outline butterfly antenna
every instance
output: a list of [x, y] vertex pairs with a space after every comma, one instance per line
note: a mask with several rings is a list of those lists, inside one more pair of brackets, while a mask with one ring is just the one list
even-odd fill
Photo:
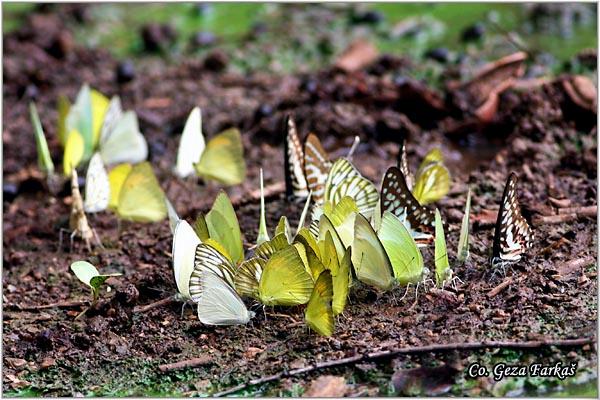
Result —
[[360, 138], [357, 134], [354, 138], [353, 144], [352, 145], [348, 153], [347, 158], [350, 162], [352, 159], [353, 155], [355, 152], [360, 142]]

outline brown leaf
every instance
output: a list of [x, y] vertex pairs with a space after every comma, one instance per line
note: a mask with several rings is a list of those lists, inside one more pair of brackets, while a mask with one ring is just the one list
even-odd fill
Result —
[[446, 393], [450, 390], [455, 381], [455, 377], [458, 371], [457, 369], [446, 364], [441, 366], [432, 368], [426, 367], [422, 367], [411, 369], [407, 369], [396, 371], [392, 377], [392, 384], [397, 394], [404, 395], [413, 395], [436, 396]]
[[378, 52], [376, 47], [372, 43], [365, 40], [356, 40], [349, 45], [347, 49], [343, 52], [337, 60], [335, 66], [346, 72], [352, 72], [357, 71], [367, 66], [376, 60], [378, 56]]
[[328, 375], [323, 375], [312, 381], [309, 387], [304, 394], [304, 397], [342, 397], [347, 393], [348, 388], [343, 377]]

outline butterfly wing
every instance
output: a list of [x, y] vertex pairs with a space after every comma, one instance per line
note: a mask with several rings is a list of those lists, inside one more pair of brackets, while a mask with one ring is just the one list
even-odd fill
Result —
[[[193, 287], [201, 286], [202, 296], [196, 300], [197, 306], [198, 318], [203, 324], [210, 325], [236, 325], [245, 324], [252, 318], [253, 313], [248, 311], [244, 303], [232, 286], [231, 286], [221, 278], [212, 272], [204, 271], [199, 278], [193, 273], [192, 278], [194, 281]], [[198, 279], [198, 283], [194, 282]]]
[[117, 210], [121, 191], [124, 182], [131, 171], [133, 167], [131, 164], [126, 163], [118, 165], [111, 170], [109, 174], [110, 198], [108, 207], [112, 210]]
[[243, 260], [244, 256], [242, 236], [238, 220], [234, 209], [229, 198], [225, 192], [221, 191], [217, 197], [211, 209], [205, 217], [206, 223], [210, 237], [214, 239], [224, 247], [234, 263], [237, 264]]
[[414, 197], [420, 204], [425, 205], [439, 200], [445, 196], [448, 192], [450, 187], [450, 177], [448, 169], [440, 163], [436, 163], [428, 166], [418, 175], [412, 192]]
[[511, 173], [506, 183], [496, 224], [493, 245], [492, 266], [501, 265], [504, 263], [511, 263], [519, 261], [525, 250], [532, 247], [534, 236], [531, 228], [525, 219], [521, 215], [516, 191], [517, 179], [516, 174]]
[[241, 135], [239, 129], [231, 128], [213, 137], [207, 144], [198, 162], [194, 166], [197, 174], [203, 178], [215, 180], [225, 185], [236, 185], [242, 183], [246, 175], [246, 166], [245, 162]]
[[331, 167], [331, 163], [317, 136], [311, 133], [306, 139], [304, 146], [304, 169], [308, 187], [311, 192], [312, 190], [313, 201], [317, 204], [321, 204], [323, 201], [325, 186], [325, 182]]
[[178, 149], [176, 165], [174, 171], [176, 175], [182, 178], [186, 177], [194, 173], [194, 164], [200, 160], [201, 156], [205, 149], [206, 145], [204, 137], [202, 133], [201, 111], [199, 107], [195, 107], [191, 112], [186, 121]]
[[164, 219], [167, 215], [167, 211], [164, 194], [154, 173], [151, 166], [147, 161], [133, 166], [125, 179], [120, 190], [117, 212], [120, 218], [126, 219], [139, 222], [155, 222]]
[[179, 292], [185, 300], [191, 299], [189, 288], [191, 275], [194, 270], [194, 264], [196, 251], [196, 247], [201, 243], [200, 240], [190, 225], [184, 220], [179, 220], [175, 228], [172, 247], [173, 267], [176, 284]]
[[305, 320], [308, 326], [322, 336], [332, 336], [334, 329], [334, 322], [332, 306], [333, 291], [332, 278], [330, 271], [325, 270], [321, 273], [316, 281], [305, 311]]
[[317, 242], [325, 241], [328, 233], [330, 234], [333, 240], [337, 254], [338, 258], [341, 258], [345, 252], [346, 248], [337, 231], [335, 227], [327, 215], [323, 214], [319, 221], [319, 230], [317, 238]]
[[259, 257], [253, 257], [243, 262], [239, 267], [236, 272], [234, 280], [237, 292], [242, 296], [251, 297], [258, 300], [259, 298], [259, 284], [266, 261]]
[[438, 287], [442, 287], [445, 281], [451, 279], [452, 275], [452, 271], [450, 268], [447, 252], [447, 250], [443, 225], [439, 211], [436, 208], [435, 217], [435, 262], [436, 284]]
[[358, 213], [355, 220], [355, 235], [352, 247], [352, 263], [357, 277], [360, 281], [383, 291], [386, 291], [392, 288], [394, 283], [393, 270], [391, 263], [380, 240], [366, 218]]
[[351, 248], [349, 247], [346, 251], [340, 263], [336, 274], [332, 275], [333, 285], [333, 294], [332, 307], [334, 316], [342, 313], [346, 305], [348, 296], [351, 276]]
[[469, 226], [471, 198], [471, 191], [469, 187], [466, 203], [464, 215], [462, 221], [457, 253], [457, 258], [459, 262], [464, 263], [469, 255]]
[[200, 243], [195, 247], [194, 264], [194, 268], [189, 283], [189, 291], [191, 299], [196, 302], [202, 297], [204, 286], [202, 285], [203, 273], [210, 272], [221, 279], [233, 288], [235, 284], [234, 280], [236, 269], [229, 259], [214, 247], [207, 243]]
[[369, 218], [379, 198], [377, 190], [374, 184], [362, 176], [354, 166], [346, 158], [339, 158], [332, 166], [326, 180], [324, 200], [337, 204], [343, 197], [347, 196], [354, 200], [359, 211]]
[[287, 129], [284, 144], [284, 162], [286, 189], [286, 193], [287, 197], [304, 198], [308, 196], [308, 187], [304, 170], [304, 153], [300, 141], [298, 137], [296, 125], [292, 117], [288, 115], [286, 125]]
[[421, 281], [423, 277], [424, 267], [423, 259], [420, 251], [415, 241], [403, 223], [394, 215], [387, 210], [382, 217], [381, 225], [378, 231], [378, 236], [388, 256], [394, 272], [394, 276], [401, 286], [405, 286], [409, 283], [415, 284]]
[[403, 174], [405, 178], [408, 188], [412, 190], [414, 182], [413, 176], [410, 173], [408, 164], [408, 160], [406, 150], [406, 142], [403, 138], [400, 143], [399, 148], [397, 159], [397, 165], [400, 170]]
[[106, 210], [109, 204], [110, 196], [110, 187], [109, 178], [99, 153], [95, 153], [90, 160], [86, 176], [84, 210], [89, 213], [92, 213]]
[[148, 153], [148, 148], [146, 140], [139, 130], [137, 115], [132, 111], [126, 111], [116, 123], [114, 128], [100, 145], [100, 153], [105, 164], [108, 165], [127, 162], [135, 164], [146, 160]]
[[177, 223], [181, 220], [176, 211], [173, 205], [168, 199], [165, 195], [165, 202], [167, 210], [167, 213], [169, 221], [169, 225], [172, 233], [174, 234]]
[[381, 198], [381, 212], [390, 211], [402, 221], [409, 230], [412, 236], [416, 239], [418, 244], [425, 245], [433, 240], [433, 233], [435, 218], [434, 212], [425, 206], [421, 206], [408, 189], [402, 172], [396, 167], [390, 167], [385, 173], [382, 185]]
[[307, 271], [305, 267], [304, 263], [295, 246], [289, 245], [284, 249], [279, 251], [272, 256], [267, 262], [263, 270], [259, 285], [259, 295], [261, 303], [268, 305], [275, 305], [290, 306], [304, 304], [308, 301], [312, 291], [313, 285], [313, 279]]
[[116, 127], [123, 115], [123, 112], [120, 100], [118, 96], [113, 96], [111, 99], [104, 117], [100, 131], [100, 143], [105, 142]]

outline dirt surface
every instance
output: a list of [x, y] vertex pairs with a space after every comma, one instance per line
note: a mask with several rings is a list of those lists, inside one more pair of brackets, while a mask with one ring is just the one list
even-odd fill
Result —
[[[513, 89], [501, 94], [498, 111], [490, 124], [476, 123], [470, 113], [452, 106], [447, 93], [429, 91], [423, 83], [403, 78], [403, 72], [416, 67], [408, 60], [384, 56], [364, 70], [349, 74], [332, 69], [301, 76], [236, 75], [213, 71], [205, 60], [190, 60], [176, 66], [144, 65], [132, 82], [120, 85], [115, 78], [116, 62], [106, 52], [75, 47], [56, 15], [37, 15], [22, 29], [5, 37], [3, 126], [4, 174], [3, 232], [4, 390], [32, 390], [25, 393], [67, 396], [81, 394], [213, 393], [252, 378], [370, 351], [429, 344], [491, 340], [552, 340], [595, 336], [597, 319], [596, 215], [580, 215], [552, 225], [543, 218], [558, 213], [555, 199], [569, 207], [596, 206], [596, 115], [575, 105], [557, 80], [525, 89]], [[89, 255], [79, 241], [70, 253], [67, 242], [58, 248], [59, 230], [67, 227], [70, 203], [67, 190], [55, 197], [49, 195], [36, 168], [36, 152], [27, 109], [30, 98], [36, 100], [54, 160], [60, 160], [61, 150], [56, 136], [57, 100], [59, 93], [73, 98], [84, 81], [108, 95], [119, 94], [126, 109], [135, 109], [150, 147], [150, 158], [161, 184], [181, 216], [190, 220], [210, 206], [220, 188], [212, 183], [177, 180], [171, 173], [180, 134], [188, 112], [197, 104], [203, 109], [203, 130], [208, 137], [231, 125], [242, 129], [249, 174], [244, 184], [226, 190], [239, 205], [258, 187], [258, 167], [264, 167], [265, 185], [283, 182], [282, 128], [284, 115], [294, 112], [301, 132], [316, 131], [333, 157], [345, 154], [356, 134], [363, 139], [354, 160], [360, 170], [379, 185], [384, 170], [395, 163], [398, 139], [406, 135], [409, 161], [414, 172], [423, 155], [434, 146], [441, 146], [453, 178], [450, 194], [437, 204], [445, 220], [451, 261], [455, 254], [468, 184], [473, 189], [471, 255], [465, 266], [453, 265], [454, 272], [464, 281], [455, 288], [420, 293], [416, 302], [412, 289], [403, 300], [404, 288], [380, 296], [360, 284], [352, 290], [349, 306], [339, 319], [334, 337], [326, 339], [309, 332], [302, 322], [303, 307], [266, 309], [251, 305], [258, 313], [248, 326], [230, 328], [202, 326], [190, 306], [181, 314], [181, 304], [173, 303], [141, 313], [132, 310], [176, 293], [170, 262], [171, 236], [167, 221], [154, 224], [118, 223], [114, 215], [105, 213], [88, 217], [106, 248]], [[506, 278], [490, 273], [488, 263], [495, 219], [505, 180], [511, 170], [519, 175], [519, 194], [524, 216], [532, 223], [536, 237], [532, 251], [506, 273], [513, 281], [493, 297], [488, 293]], [[87, 299], [88, 293], [69, 271], [70, 262], [85, 258], [104, 271], [124, 273], [121, 278], [110, 278], [111, 293], [103, 293], [101, 302], [77, 321], [81, 306], [36, 308], [47, 304]], [[302, 206], [286, 202], [278, 192], [267, 200], [268, 226], [273, 229], [282, 214], [296, 223]], [[247, 202], [236, 208], [247, 245], [254, 243], [258, 224], [258, 203]], [[158, 365], [209, 355], [206, 365], [185, 370], [161, 373]], [[351, 383], [350, 395], [387, 394], [375, 385], [358, 381]], [[594, 345], [574, 353], [581, 366], [595, 366]], [[433, 248], [424, 250], [425, 264], [433, 264]], [[297, 381], [284, 380], [276, 395]], [[359, 369], [368, 375], [369, 364]], [[494, 393], [484, 387], [479, 393]]]

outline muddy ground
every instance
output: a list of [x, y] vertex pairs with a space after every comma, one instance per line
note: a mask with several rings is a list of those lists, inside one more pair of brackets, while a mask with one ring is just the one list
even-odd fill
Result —
[[[452, 107], [446, 92], [430, 92], [424, 84], [402, 77], [417, 66], [409, 60], [385, 55], [359, 72], [347, 73], [332, 68], [299, 76], [237, 75], [215, 70], [213, 63], [192, 59], [170, 67], [155, 63], [142, 66], [132, 83], [118, 84], [115, 77], [116, 61], [105, 51], [84, 49], [60, 38], [64, 33], [58, 16], [40, 14], [20, 30], [4, 38], [3, 166], [4, 187], [3, 242], [3, 389], [13, 394], [66, 396], [73, 395], [213, 394], [247, 380], [324, 361], [390, 348], [490, 340], [523, 341], [595, 337], [597, 304], [596, 215], [580, 215], [556, 224], [543, 218], [557, 213], [557, 203], [571, 207], [596, 206], [596, 114], [574, 104], [558, 81], [503, 92], [498, 110], [491, 123], [475, 123], [471, 113]], [[202, 326], [189, 306], [181, 317], [181, 304], [173, 303], [141, 313], [133, 309], [166, 298], [176, 291], [170, 263], [171, 235], [167, 221], [154, 224], [118, 223], [114, 215], [105, 213], [88, 217], [106, 247], [89, 254], [81, 243], [58, 248], [59, 230], [68, 226], [70, 199], [67, 189], [55, 197], [49, 195], [36, 168], [36, 153], [27, 107], [30, 99], [36, 100], [54, 160], [60, 160], [61, 151], [56, 135], [56, 104], [59, 93], [73, 98], [84, 81], [108, 95], [119, 94], [126, 108], [135, 110], [150, 147], [150, 158], [163, 188], [181, 215], [189, 220], [210, 206], [220, 188], [212, 183], [177, 180], [171, 173], [182, 126], [191, 107], [201, 106], [205, 133], [208, 137], [231, 125], [242, 129], [249, 172], [245, 184], [227, 190], [234, 200], [247, 245], [254, 243], [258, 224], [258, 205], [250, 195], [258, 188], [258, 168], [263, 166], [266, 186], [283, 183], [282, 127], [285, 114], [293, 112], [303, 135], [313, 129], [333, 156], [344, 155], [356, 133], [362, 137], [354, 162], [364, 174], [379, 184], [384, 170], [395, 162], [398, 138], [406, 136], [409, 159], [413, 172], [426, 151], [440, 145], [452, 174], [451, 194], [437, 204], [444, 216], [451, 261], [455, 255], [467, 186], [473, 189], [471, 257], [464, 266], [452, 265], [463, 283], [454, 288], [419, 295], [417, 302], [412, 291], [402, 300], [403, 288], [381, 296], [362, 286], [356, 288], [332, 338], [320, 338], [302, 325], [303, 308], [261, 310], [248, 326], [227, 328]], [[581, 380], [597, 378], [595, 345], [526, 351], [487, 351], [404, 357], [378, 364], [366, 363], [280, 380], [270, 385], [254, 387], [237, 394], [302, 395], [312, 379], [325, 373], [346, 377], [345, 395], [387, 395], [395, 392], [387, 385], [394, 370], [417, 366], [456, 365], [446, 389], [460, 395], [528, 393], [522, 382], [513, 381], [508, 389], [488, 378], [466, 381], [462, 368], [473, 360], [578, 361]], [[505, 279], [491, 274], [487, 265], [496, 213], [506, 178], [511, 170], [520, 177], [519, 194], [524, 216], [532, 223], [536, 237], [531, 253], [506, 272], [513, 282], [493, 296], [488, 293]], [[99, 306], [74, 321], [82, 306], [43, 308], [48, 304], [87, 299], [88, 294], [68, 269], [71, 261], [87, 259], [103, 271], [124, 273], [122, 277], [109, 281], [113, 291], [103, 294]], [[282, 214], [297, 222], [301, 206], [286, 202], [282, 193], [276, 192], [267, 199], [268, 225], [272, 229]], [[157, 366], [208, 354], [205, 366], [162, 373]], [[424, 251], [426, 263], [432, 264], [432, 248]]]

